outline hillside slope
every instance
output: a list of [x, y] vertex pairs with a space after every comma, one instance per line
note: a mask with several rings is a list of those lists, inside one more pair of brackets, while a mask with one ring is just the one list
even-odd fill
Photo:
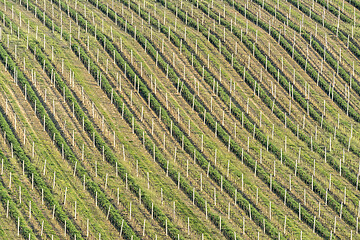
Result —
[[267, 0], [237, 1], [191, 0], [187, 1], [159, 0], [146, 1], [120, 0], [87, 0], [73, 1], [51, 0], [1, 0], [0, 5], [0, 153], [1, 165], [0, 188], [0, 239], [315, 239], [359, 239], [360, 195], [360, 104], [360, 32], [359, 28], [360, 2], [353, 0], [341, 1]]

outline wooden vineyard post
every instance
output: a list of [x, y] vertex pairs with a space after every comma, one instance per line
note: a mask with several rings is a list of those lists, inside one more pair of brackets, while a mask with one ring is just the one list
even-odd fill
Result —
[[9, 214], [9, 200], [7, 200], [6, 211], [6, 218], [8, 218]]
[[217, 162], [217, 149], [215, 149], [215, 153], [214, 164], [216, 168]]
[[66, 201], [67, 188], [67, 186], [65, 189], [64, 198], [63, 206], [64, 205], [65, 207]]
[[44, 191], [42, 187], [41, 192], [41, 204], [44, 205]]
[[163, 198], [163, 189], [161, 187], [161, 204], [163, 204], [164, 203]]
[[205, 211], [206, 219], [208, 219], [208, 215], [207, 204], [207, 200], [205, 200]]
[[44, 220], [42, 220], [41, 227], [41, 231], [40, 236], [44, 235], [43, 234], [44, 224]]
[[17, 222], [17, 236], [19, 236], [20, 232], [20, 217], [18, 217]]
[[249, 202], [249, 216], [250, 220], [252, 220], [251, 213], [251, 206]]
[[145, 236], [145, 229], [146, 219], [144, 219], [143, 228], [143, 236]]
[[55, 187], [56, 175], [56, 174], [55, 170], [54, 173], [53, 182], [52, 189], [56, 188]]
[[214, 186], [214, 204], [216, 207], [216, 188]]
[[9, 180], [9, 189], [11, 189], [11, 179], [12, 173], [10, 171]]
[[64, 235], [66, 238], [67, 231], [66, 233], [66, 229], [67, 221], [65, 219], [64, 230]]

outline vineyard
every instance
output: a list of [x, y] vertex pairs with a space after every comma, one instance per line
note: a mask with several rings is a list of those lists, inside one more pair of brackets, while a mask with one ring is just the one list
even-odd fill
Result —
[[360, 213], [360, 0], [141, 0], [0, 0], [0, 239], [264, 239], [360, 239], [359, 219]]

